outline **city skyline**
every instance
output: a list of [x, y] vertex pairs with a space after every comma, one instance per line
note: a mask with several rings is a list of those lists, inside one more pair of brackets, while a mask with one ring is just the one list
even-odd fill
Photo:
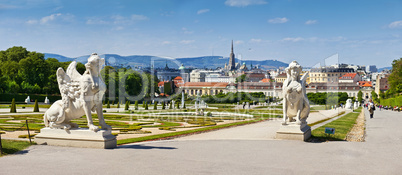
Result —
[[402, 18], [398, 8], [402, 5], [401, 1], [389, 1], [385, 2], [375, 1], [339, 1], [335, 2], [321, 1], [286, 1], [252, 0], [188, 1], [172, 0], [168, 1], [156, 0], [148, 1], [144, 0], [113, 2], [43, 0], [37, 1], [0, 1], [0, 39], [0, 51], [13, 46], [22, 46], [30, 50], [45, 53], [53, 53], [71, 57], [76, 57], [96, 52], [102, 54], [137, 55], [148, 55], [177, 58], [205, 56], [211, 55], [229, 57], [231, 40], [234, 40], [234, 52], [237, 58], [248, 60], [278, 60], [288, 63], [294, 60], [307, 67], [312, 67], [331, 55], [339, 54], [339, 63], [344, 63], [364, 65], [376, 65], [380, 67], [390, 66], [392, 61], [401, 57], [402, 35]]

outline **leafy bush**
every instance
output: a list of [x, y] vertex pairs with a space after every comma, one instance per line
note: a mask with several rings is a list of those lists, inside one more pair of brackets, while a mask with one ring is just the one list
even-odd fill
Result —
[[107, 105], [106, 108], [110, 108], [110, 103], [111, 102], [107, 101]]

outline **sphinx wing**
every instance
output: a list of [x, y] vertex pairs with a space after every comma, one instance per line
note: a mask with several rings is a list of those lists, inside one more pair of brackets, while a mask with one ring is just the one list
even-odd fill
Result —
[[70, 64], [67, 69], [67, 73], [66, 71], [67, 75], [71, 78], [71, 81], [76, 81], [76, 82], [80, 80], [78, 79], [80, 79], [82, 75], [78, 72], [76, 68], [77, 63], [78, 62], [74, 61], [71, 63]]
[[70, 78], [65, 72], [62, 68], [58, 68], [57, 72], [56, 72], [58, 84], [61, 96], [62, 97], [63, 107], [65, 109], [68, 107], [70, 98], [71, 98], [70, 89], [71, 84], [71, 80]]

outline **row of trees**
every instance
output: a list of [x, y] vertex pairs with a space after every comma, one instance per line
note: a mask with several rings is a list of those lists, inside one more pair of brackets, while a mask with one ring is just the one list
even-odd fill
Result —
[[[345, 92], [338, 92], [336, 93], [332, 92], [326, 93], [328, 92], [319, 93], [307, 93], [307, 96], [310, 102], [310, 103], [322, 105], [334, 105], [345, 104], [347, 99], [348, 99], [348, 94]], [[354, 97], [351, 99], [354, 100]]]
[[[265, 96], [263, 92], [248, 93], [244, 92], [238, 92], [234, 93], [230, 92], [226, 94], [222, 93], [221, 93], [214, 95], [203, 95], [201, 98], [207, 103], [234, 103], [241, 102], [239, 103], [246, 102], [261, 102], [263, 103], [268, 101], [272, 103], [273, 99], [274, 98]], [[193, 96], [189, 98], [192, 100], [197, 97], [196, 96]]]
[[[23, 93], [46, 94], [59, 94], [56, 72], [59, 67], [61, 67], [65, 70], [71, 62], [60, 62], [54, 58], [45, 59], [44, 54], [36, 52], [27, 51], [27, 49], [22, 47], [13, 47], [4, 51], [0, 51], [0, 93]], [[100, 72], [108, 88], [108, 92], [106, 93], [106, 97], [112, 96], [112, 100], [116, 100], [120, 97], [140, 96], [141, 98], [153, 96], [152, 90], [159, 92], [157, 85], [157, 78], [148, 73], [141, 73], [127, 68], [116, 69], [110, 66], [107, 66]], [[77, 69], [81, 74], [86, 70], [84, 64], [78, 62]]]
[[388, 82], [390, 86], [390, 88], [383, 94], [378, 94], [383, 98], [388, 98], [397, 96], [402, 94], [402, 58], [398, 59], [400, 60], [397, 59], [393, 61], [392, 66], [392, 71], [388, 78]]

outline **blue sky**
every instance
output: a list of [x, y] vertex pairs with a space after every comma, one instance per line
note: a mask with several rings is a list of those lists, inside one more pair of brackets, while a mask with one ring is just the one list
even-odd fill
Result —
[[235, 54], [242, 59], [255, 60], [275, 59], [289, 63], [295, 59], [304, 66], [312, 66], [330, 56], [339, 53], [339, 62], [363, 65], [391, 66], [392, 60], [402, 57], [402, 1], [340, 0], [336, 1], [318, 0], [183, 0], [149, 0], [115, 1], [73, 0], [69, 1], [53, 0], [0, 0], [0, 51], [13, 46], [23, 46], [30, 50], [46, 53], [55, 53], [70, 57], [76, 57], [96, 52], [101, 54], [108, 53], [123, 55], [151, 55], [177, 58], [216, 55], [228, 57], [230, 52], [230, 42], [234, 40]]

